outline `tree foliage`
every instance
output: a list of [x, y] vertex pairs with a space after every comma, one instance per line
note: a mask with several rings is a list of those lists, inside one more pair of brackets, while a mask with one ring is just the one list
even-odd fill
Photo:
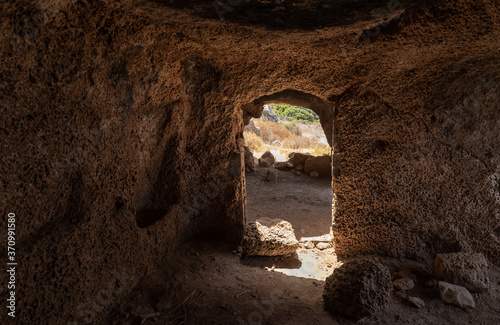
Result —
[[315, 121], [319, 121], [318, 115], [309, 109], [297, 106], [287, 105], [271, 105], [273, 112], [278, 115], [282, 119], [299, 122], [306, 123], [310, 123]]

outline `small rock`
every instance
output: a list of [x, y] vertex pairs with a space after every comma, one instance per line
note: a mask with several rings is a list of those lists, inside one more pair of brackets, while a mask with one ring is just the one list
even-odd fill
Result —
[[438, 280], [434, 279], [430, 279], [426, 281], [425, 281], [423, 285], [425, 287], [429, 288], [433, 288], [438, 286]]
[[407, 272], [399, 271], [398, 272], [394, 272], [392, 276], [393, 276], [394, 279], [405, 278], [409, 278], [413, 280], [415, 282], [417, 281], [417, 277], [415, 274]]
[[412, 305], [418, 308], [424, 308], [425, 306], [425, 302], [421, 299], [417, 297], [409, 297], [408, 300]]
[[309, 249], [313, 249], [315, 246], [315, 244], [314, 243], [309, 241], [310, 242], [308, 242], [305, 244], [305, 248]]
[[406, 300], [407, 296], [406, 291], [402, 290], [397, 290], [395, 294], [398, 297], [403, 300]]
[[444, 280], [463, 287], [473, 292], [484, 292], [489, 289], [488, 262], [482, 253], [451, 253], [449, 254], [438, 254], [434, 262], [433, 269], [434, 277], [440, 280]]
[[316, 248], [319, 248], [317, 249], [322, 250], [330, 248], [332, 246], [328, 243], [321, 242], [317, 244], [316, 243]]
[[441, 299], [446, 303], [455, 305], [463, 309], [468, 308], [475, 308], [475, 303], [473, 298], [469, 291], [465, 288], [457, 285], [450, 284], [445, 282], [439, 281], [439, 287]]
[[296, 166], [295, 165], [295, 169], [298, 171], [303, 171], [304, 169], [304, 165], [300, 164]]
[[296, 170], [295, 173], [297, 176], [302, 176], [302, 173], [300, 171]]
[[266, 176], [267, 181], [272, 182], [276, 182], [278, 177], [278, 174], [276, 169], [274, 168], [269, 168], [267, 171], [267, 178]]
[[415, 287], [413, 280], [409, 278], [401, 278], [394, 281], [393, 282], [394, 287], [395, 287], [401, 290], [409, 290]]
[[319, 173], [315, 171], [313, 171], [308, 174], [312, 177], [318, 177], [319, 175]]

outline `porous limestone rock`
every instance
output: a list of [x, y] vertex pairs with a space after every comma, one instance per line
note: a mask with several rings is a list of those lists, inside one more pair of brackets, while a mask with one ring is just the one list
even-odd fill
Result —
[[246, 255], [271, 256], [287, 255], [295, 252], [299, 246], [292, 226], [289, 222], [279, 219], [262, 218], [249, 223], [245, 229], [245, 234], [241, 244], [242, 249]]
[[485, 257], [480, 253], [451, 253], [447, 254], [437, 254], [433, 266], [433, 274], [437, 279], [446, 281], [464, 287], [472, 292], [484, 292], [488, 290], [489, 286], [488, 263]]
[[326, 309], [333, 313], [357, 320], [363, 317], [369, 316], [384, 308], [388, 303], [390, 291], [392, 290], [391, 276], [389, 270], [383, 265], [377, 262], [367, 259], [347, 262], [333, 272], [326, 280], [323, 295]]

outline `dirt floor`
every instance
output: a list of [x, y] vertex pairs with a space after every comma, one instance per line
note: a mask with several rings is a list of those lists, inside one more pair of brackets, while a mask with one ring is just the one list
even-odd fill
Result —
[[253, 221], [261, 217], [278, 218], [290, 222], [294, 228], [296, 237], [299, 241], [304, 237], [311, 237], [329, 234], [332, 221], [332, 192], [331, 179], [323, 178], [314, 178], [304, 174], [293, 171], [278, 171], [278, 179], [276, 183], [266, 181], [267, 168], [257, 168], [256, 170], [247, 174], [247, 221]]
[[[303, 244], [295, 256], [285, 258], [245, 257], [234, 247], [224, 243], [199, 239], [183, 245], [176, 253], [159, 271], [145, 279], [140, 286], [107, 317], [106, 324], [140, 324], [145, 315], [154, 316], [146, 320], [145, 324], [345, 324], [357, 323], [323, 311], [322, 295], [324, 279], [348, 259], [337, 259], [332, 247], [324, 250], [304, 248]], [[259, 169], [247, 175], [248, 205], [249, 221], [259, 216], [280, 217], [292, 223], [298, 237], [304, 244], [313, 236], [325, 235], [328, 231], [330, 221], [329, 206], [331, 201], [330, 180], [297, 175], [293, 172], [280, 172], [277, 184], [264, 182], [265, 169]], [[423, 283], [430, 278], [431, 260], [424, 264], [411, 261], [368, 256], [387, 266], [392, 273], [403, 267], [412, 269], [418, 278], [416, 287], [408, 291], [408, 295], [419, 297], [425, 301], [426, 307], [418, 310], [399, 298], [392, 292], [387, 308], [371, 317], [360, 320], [357, 324], [500, 324], [500, 269], [490, 268], [491, 290], [484, 294], [473, 294], [476, 304], [476, 309], [465, 311], [442, 302], [437, 288], [424, 288]]]

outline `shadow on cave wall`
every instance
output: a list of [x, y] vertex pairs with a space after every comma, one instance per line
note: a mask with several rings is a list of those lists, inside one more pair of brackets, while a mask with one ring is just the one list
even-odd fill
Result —
[[441, 0], [305, 0], [245, 0], [149, 0], [159, 4], [181, 9], [186, 9], [203, 18], [220, 20], [247, 25], [254, 25], [276, 30], [285, 30], [289, 29], [310, 30], [327, 27], [349, 25], [359, 21], [366, 21], [392, 14], [416, 4], [430, 2], [436, 2]]

